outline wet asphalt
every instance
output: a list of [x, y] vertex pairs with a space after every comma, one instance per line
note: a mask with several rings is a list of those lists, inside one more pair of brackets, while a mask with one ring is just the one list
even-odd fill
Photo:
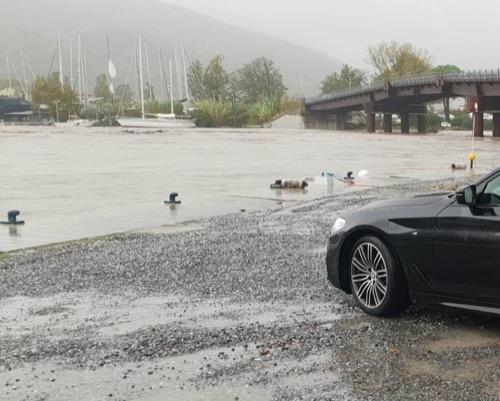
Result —
[[182, 231], [167, 234], [135, 233], [81, 241], [0, 255], [0, 399], [10, 400], [450, 400], [500, 400], [500, 320], [496, 317], [469, 314], [436, 307], [414, 306], [395, 319], [378, 319], [364, 315], [350, 297], [328, 284], [324, 261], [328, 235], [335, 216], [377, 199], [404, 197], [445, 188], [449, 183], [416, 182], [411, 184], [377, 188], [291, 205], [278, 205], [272, 210], [228, 215], [185, 226]]

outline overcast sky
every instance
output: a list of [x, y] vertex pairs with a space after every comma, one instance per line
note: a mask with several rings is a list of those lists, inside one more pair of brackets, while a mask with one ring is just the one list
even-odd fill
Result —
[[228, 23], [279, 37], [320, 50], [348, 64], [368, 68], [366, 62], [367, 47], [381, 41], [407, 41], [430, 51], [435, 64], [456, 64], [464, 69], [485, 68], [496, 68], [500, 66], [500, 0], [494, 0], [292, 0], [160, 0], [207, 14]]

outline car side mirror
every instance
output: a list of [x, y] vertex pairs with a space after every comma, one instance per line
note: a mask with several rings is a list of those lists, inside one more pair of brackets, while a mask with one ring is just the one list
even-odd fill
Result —
[[476, 187], [475, 185], [471, 185], [461, 189], [456, 192], [456, 199], [458, 204], [467, 205], [473, 208], [476, 204]]

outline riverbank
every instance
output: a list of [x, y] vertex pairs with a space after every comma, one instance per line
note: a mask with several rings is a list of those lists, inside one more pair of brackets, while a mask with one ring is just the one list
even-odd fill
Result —
[[35, 399], [68, 400], [108, 399], [137, 400], [370, 400], [498, 400], [500, 392], [500, 330], [498, 319], [435, 308], [413, 308], [398, 319], [375, 319], [362, 314], [349, 297], [332, 288], [327, 281], [324, 263], [326, 239], [335, 216], [375, 199], [399, 197], [450, 187], [455, 181], [441, 183], [421, 182], [378, 188], [254, 212], [217, 216], [185, 231], [166, 234], [136, 233], [12, 253], [0, 261], [0, 371], [1, 397], [11, 400]]

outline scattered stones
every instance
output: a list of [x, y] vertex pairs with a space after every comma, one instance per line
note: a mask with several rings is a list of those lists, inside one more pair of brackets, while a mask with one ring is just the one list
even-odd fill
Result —
[[[494, 400], [499, 398], [494, 389], [499, 389], [500, 353], [497, 343], [452, 349], [432, 347], [433, 342], [458, 327], [476, 326], [488, 330], [497, 324], [494, 319], [431, 308], [413, 308], [398, 319], [373, 319], [361, 313], [350, 298], [327, 283], [324, 260], [326, 239], [335, 216], [373, 200], [405, 196], [428, 191], [431, 185], [440, 190], [451, 183], [416, 183], [380, 188], [312, 201], [289, 208], [250, 213], [240, 213], [210, 219], [204, 230], [169, 234], [131, 234], [19, 252], [0, 260], [0, 307], [12, 297], [53, 297], [61, 293], [72, 293], [76, 304], [82, 291], [92, 291], [101, 296], [133, 294], [135, 298], [180, 296], [201, 308], [211, 305], [207, 314], [192, 318], [189, 305], [178, 310], [173, 323], [139, 326], [130, 332], [104, 336], [98, 333], [102, 322], [97, 318], [83, 319], [78, 330], [64, 332], [63, 338], [51, 334], [51, 320], [71, 313], [71, 305], [42, 306], [29, 312], [34, 319], [47, 319], [47, 324], [22, 334], [0, 336], [0, 398], [10, 399], [12, 390], [28, 399], [31, 394], [28, 386], [50, 385], [56, 399], [64, 399], [64, 372], [69, 369], [99, 376], [105, 371], [117, 371], [113, 385], [99, 393], [81, 395], [90, 398], [140, 399], [144, 394], [161, 389], [218, 398], [211, 391], [220, 387], [232, 391], [230, 399], [315, 400], [380, 400], [395, 401], [413, 399], [464, 400]], [[248, 319], [255, 305], [267, 305], [258, 318]], [[39, 371], [40, 367], [49, 362], [60, 364], [61, 368]], [[36, 373], [19, 375], [25, 365], [38, 369]], [[105, 319], [111, 331], [117, 323], [112, 314]], [[79, 393], [72, 386], [65, 395], [72, 397]]]

